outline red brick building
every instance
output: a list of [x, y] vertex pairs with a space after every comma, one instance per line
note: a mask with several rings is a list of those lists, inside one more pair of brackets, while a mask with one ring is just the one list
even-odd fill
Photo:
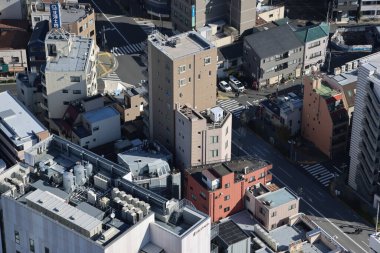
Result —
[[227, 162], [193, 167], [185, 172], [185, 197], [192, 202], [197, 209], [208, 214], [213, 222], [217, 221], [230, 215], [240, 211], [244, 208], [244, 196], [247, 188], [259, 183], [266, 184], [272, 180], [272, 175], [269, 171], [273, 166], [266, 161], [249, 158], [243, 158]]

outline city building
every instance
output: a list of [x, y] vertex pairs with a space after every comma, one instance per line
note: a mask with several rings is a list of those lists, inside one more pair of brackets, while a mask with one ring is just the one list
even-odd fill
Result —
[[[77, 3], [79, 1], [72, 1], [60, 0], [60, 17], [62, 24], [62, 28], [68, 32], [80, 36], [91, 38], [96, 41], [95, 18], [95, 13], [93, 9], [90, 4]], [[53, 3], [49, 0], [32, 0], [30, 4], [30, 11], [32, 27], [33, 29], [39, 21], [48, 20], [51, 22], [50, 4]]]
[[256, 16], [256, 1], [235, 0], [227, 1], [228, 0], [211, 1], [197, 0], [193, 1], [181, 0], [173, 0], [171, 4], [171, 17], [174, 29], [183, 32], [189, 31], [194, 29], [197, 30], [212, 22], [223, 20], [228, 24], [238, 30], [240, 34], [246, 33], [255, 26]]
[[250, 188], [246, 190], [245, 205], [246, 209], [254, 216], [267, 231], [269, 231], [281, 226], [289, 223], [289, 218], [297, 214], [299, 209], [299, 198], [293, 193], [286, 188], [278, 189], [274, 191], [270, 191], [269, 189], [262, 185], [255, 185]]
[[244, 38], [243, 57], [243, 68], [248, 76], [255, 81], [255, 88], [260, 89], [271, 85], [283, 83], [287, 79], [300, 77], [303, 65], [304, 47], [295, 34], [289, 25], [285, 24], [271, 29], [249, 35]]
[[16, 80], [17, 96], [18, 100], [26, 106], [31, 113], [37, 117], [41, 121], [43, 121], [43, 110], [40, 104], [43, 102], [42, 91], [41, 79], [41, 75], [31, 72], [19, 72], [16, 76]]
[[134, 146], [126, 151], [118, 154], [118, 163], [128, 168], [132, 174], [132, 179], [134, 183], [169, 199], [173, 198], [181, 199], [181, 173], [171, 168], [173, 164], [173, 159], [172, 155], [165, 147], [158, 143], [145, 140], [139, 144]]
[[45, 65], [46, 63], [45, 40], [47, 34], [49, 30], [49, 21], [45, 20], [37, 23], [34, 28], [32, 34], [30, 38], [27, 46], [28, 66], [28, 70], [35, 73], [40, 73], [41, 67]]
[[176, 161], [178, 167], [182, 169], [186, 169], [193, 166], [204, 165], [217, 162], [229, 161], [231, 158], [231, 149], [232, 143], [231, 139], [232, 131], [232, 115], [228, 112], [217, 106], [201, 112], [198, 112], [191, 108], [184, 105], [183, 107], [177, 108], [175, 118]]
[[340, 91], [335, 89], [328, 84], [318, 72], [316, 74], [305, 76], [303, 80], [304, 84], [304, 92], [302, 116], [302, 124], [301, 133], [304, 138], [310, 141], [323, 153], [330, 158], [332, 158], [344, 153], [347, 152], [349, 136], [348, 137], [349, 127], [349, 120], [348, 111], [344, 104], [343, 99], [344, 94]]
[[318, 25], [306, 26], [301, 28], [297, 27], [295, 29], [295, 33], [298, 38], [304, 46], [304, 51], [303, 66], [304, 74], [308, 74], [311, 73], [312, 69], [319, 70], [321, 66], [325, 63], [326, 51], [329, 39], [329, 31], [330, 29], [329, 24], [323, 22]]
[[[285, 224], [269, 231], [262, 227], [260, 223], [253, 219], [251, 214], [246, 210], [222, 220], [222, 222], [227, 221], [233, 221], [247, 234], [251, 236], [251, 249], [255, 252], [259, 253], [274, 252], [288, 252], [329, 253], [333, 252], [340, 253], [348, 252], [348, 249], [344, 248], [334, 237], [336, 236], [329, 234], [321, 228], [303, 213], [299, 213], [289, 217], [289, 221]], [[242, 237], [241, 231], [236, 231], [235, 229], [231, 231], [230, 238], [234, 238], [236, 236]]]
[[198, 111], [202, 111], [216, 105], [216, 82], [217, 60], [217, 51], [216, 47], [206, 40], [196, 32], [188, 32], [168, 38], [159, 33], [154, 33], [148, 37], [148, 62], [149, 84], [149, 113], [144, 111], [144, 116], [149, 118], [150, 137], [157, 140], [172, 152], [175, 150], [175, 110], [178, 105], [188, 105]]
[[224, 252], [228, 253], [239, 252], [251, 252], [251, 244], [250, 240], [251, 240], [250, 236], [241, 229], [233, 220], [227, 220], [215, 225], [212, 230], [217, 231], [215, 234], [215, 238], [212, 239], [211, 249], [211, 253]]
[[0, 20], [0, 73], [5, 72], [10, 72], [14, 73], [24, 71], [27, 67], [27, 57], [26, 50], [30, 34], [29, 35], [28, 28], [28, 24], [26, 21], [18, 20]]
[[304, 93], [302, 117], [302, 124], [301, 133], [304, 138], [310, 141], [323, 153], [330, 158], [335, 158], [347, 152], [349, 136], [348, 137], [349, 127], [349, 121], [348, 108], [346, 108], [343, 101], [344, 94], [340, 91], [335, 89], [328, 84], [318, 72], [304, 77], [303, 81], [304, 85]]
[[[376, 20], [380, 18], [380, 10], [379, 12], [380, 5], [377, 1], [367, 0], [362, 0], [360, 1], [359, 10], [359, 14], [360, 20]], [[355, 1], [352, 2], [355, 4]]]
[[228, 216], [244, 209], [244, 205], [245, 189], [260, 183], [265, 184], [270, 183], [272, 179], [272, 175], [269, 171], [273, 166], [266, 161], [256, 159], [250, 157], [246, 157], [226, 162], [192, 167], [184, 171], [185, 198], [191, 201], [197, 209], [204, 212], [210, 216], [213, 223]]
[[332, 4], [332, 20], [337, 23], [346, 23], [350, 20], [353, 20], [358, 19], [359, 4], [359, 0], [335, 0], [331, 2]]
[[40, 141], [43, 140], [49, 136], [49, 132], [28, 110], [25, 106], [9, 94], [8, 90], [4, 92], [0, 93], [0, 152], [5, 160], [11, 164], [13, 164], [24, 159], [24, 151]]
[[220, 78], [227, 78], [230, 74], [231, 73], [238, 71], [242, 63], [243, 48], [243, 44], [242, 42], [239, 42], [231, 44], [218, 48], [218, 64], [217, 77]]
[[298, 96], [294, 93], [289, 93], [284, 96], [274, 97], [276, 98], [261, 101], [260, 104], [263, 109], [262, 113], [262, 117], [267, 121], [278, 127], [285, 127], [289, 132], [290, 137], [300, 132], [301, 126], [301, 119], [302, 113], [303, 99]]
[[25, 20], [26, 18], [26, 1], [22, 0], [8, 0], [6, 1], [0, 1], [0, 20], [6, 19], [21, 20]]
[[266, 22], [272, 22], [284, 18], [285, 10], [285, 6], [281, 5], [270, 5], [262, 6], [258, 4], [257, 9], [257, 17], [265, 21]]
[[380, 58], [376, 56], [362, 61], [358, 70], [358, 79], [356, 87], [355, 110], [353, 118], [350, 151], [350, 164], [348, 184], [362, 196], [369, 201], [373, 201], [374, 207], [377, 207], [380, 195], [379, 180], [379, 155], [378, 151], [379, 143], [379, 133], [380, 91], [380, 80], [379, 76], [380, 70]]
[[[196, 210], [188, 201], [169, 200], [131, 182], [131, 174], [127, 168], [120, 166], [63, 139], [54, 135], [27, 150], [25, 164], [18, 164], [0, 174], [1, 191], [1, 231], [3, 235], [2, 246], [8, 252], [91, 252], [101, 253], [125, 251], [126, 247], [130, 253], [147, 252], [166, 252], [171, 253], [210, 252], [210, 217]], [[57, 241], [57, 238], [66, 239]]]
[[45, 48], [47, 56], [46, 66], [42, 73], [42, 80], [44, 101], [41, 105], [45, 112], [45, 116], [46, 120], [62, 118], [70, 102], [91, 96], [97, 94], [96, 64], [98, 48], [92, 38], [85, 38], [57, 30], [51, 30], [48, 34], [45, 41]]
[[171, 9], [171, 5], [170, 0], [158, 0], [160, 1], [154, 0], [144, 0], [144, 7], [146, 11], [149, 15], [154, 16], [161, 19], [162, 18], [168, 18], [170, 17]]

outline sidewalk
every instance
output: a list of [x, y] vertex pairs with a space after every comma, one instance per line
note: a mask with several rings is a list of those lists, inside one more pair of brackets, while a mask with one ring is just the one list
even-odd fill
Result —
[[100, 78], [105, 76], [110, 73], [114, 71], [118, 68], [118, 62], [116, 58], [113, 54], [106, 52], [99, 52], [97, 58], [98, 56], [98, 60], [96, 68], [97, 68], [97, 77]]

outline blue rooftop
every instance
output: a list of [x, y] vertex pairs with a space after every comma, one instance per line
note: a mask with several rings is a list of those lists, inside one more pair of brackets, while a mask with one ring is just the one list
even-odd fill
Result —
[[113, 116], [119, 115], [119, 112], [115, 109], [113, 107], [107, 106], [109, 107], [105, 107], [87, 112], [83, 114], [83, 117], [87, 122], [92, 123], [104, 120], [108, 118], [115, 117]]
[[282, 188], [278, 190], [273, 192], [269, 192], [259, 196], [256, 198], [262, 202], [265, 201], [271, 204], [268, 206], [268, 208], [274, 208], [280, 206], [289, 202], [297, 199], [297, 197], [285, 188]]

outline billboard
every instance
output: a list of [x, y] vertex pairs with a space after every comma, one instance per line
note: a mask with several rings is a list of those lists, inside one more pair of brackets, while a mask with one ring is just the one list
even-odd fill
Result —
[[195, 17], [196, 13], [195, 15], [196, 12], [195, 5], [192, 5], [192, 13], [191, 11], [192, 15], [192, 28], [196, 27], [195, 26]]
[[52, 28], [61, 28], [61, 23], [60, 8], [60, 4], [58, 3], [51, 3], [50, 6], [50, 10], [51, 20]]

